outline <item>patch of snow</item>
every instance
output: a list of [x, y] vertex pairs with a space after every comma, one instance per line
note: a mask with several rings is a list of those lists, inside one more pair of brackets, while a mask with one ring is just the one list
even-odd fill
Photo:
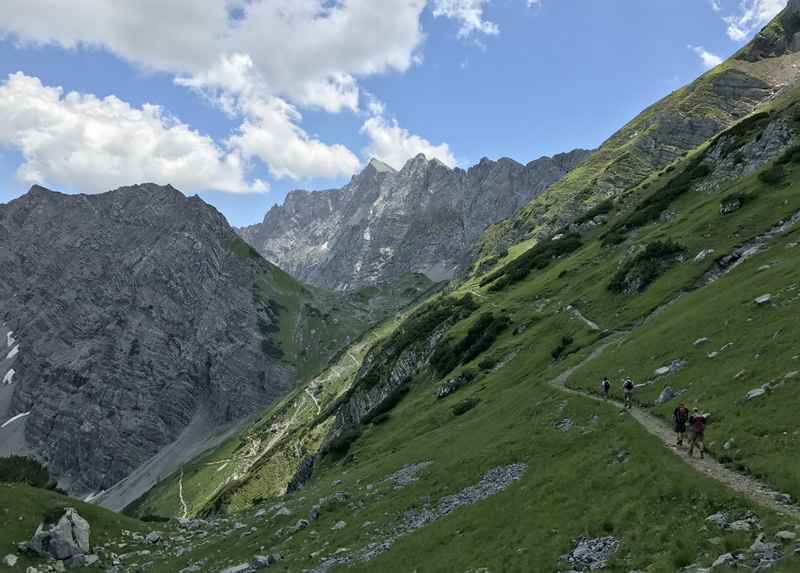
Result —
[[13, 369], [9, 369], [4, 376], [2, 380], [2, 384], [7, 385], [9, 385], [13, 383], [13, 378], [15, 374], [15, 370]]
[[19, 345], [17, 344], [17, 345], [13, 346], [11, 350], [9, 352], [6, 357], [6, 360], [9, 360], [15, 357], [18, 353], [19, 349]]
[[8, 331], [6, 337], [7, 335], [7, 342], [5, 346], [10, 347], [15, 344], [16, 340], [13, 337], [13, 331]]
[[1, 425], [0, 424], [0, 429], [7, 427], [7, 426], [16, 421], [27, 416], [32, 412], [29, 411], [27, 412], [21, 413], [14, 416]]
[[85, 497], [83, 501], [86, 503], [90, 503], [105, 492], [105, 490], [101, 490], [101, 491], [93, 493], [90, 494]]
[[320, 247], [320, 250], [326, 251], [329, 250], [329, 241], [325, 241]]

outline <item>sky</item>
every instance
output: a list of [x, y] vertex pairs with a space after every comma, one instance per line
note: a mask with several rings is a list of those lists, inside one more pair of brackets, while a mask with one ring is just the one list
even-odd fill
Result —
[[595, 148], [640, 111], [730, 56], [786, 5], [786, 0], [365, 0], [141, 0], [5, 0], [0, 16], [0, 204], [22, 195], [34, 182], [62, 192], [97, 193], [140, 182], [170, 183], [188, 195], [198, 194], [238, 226], [256, 223], [292, 189], [326, 189], [342, 186], [374, 156], [397, 168], [419, 153], [465, 169], [483, 158], [510, 157], [521, 162], [577, 148]]

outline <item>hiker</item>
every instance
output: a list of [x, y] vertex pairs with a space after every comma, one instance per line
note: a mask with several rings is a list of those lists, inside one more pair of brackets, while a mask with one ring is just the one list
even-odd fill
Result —
[[626, 409], [632, 409], [632, 401], [634, 386], [632, 379], [629, 377], [627, 377], [624, 382], [623, 386], [624, 394], [624, 405]]
[[675, 431], [677, 436], [677, 446], [682, 446], [685, 438], [687, 424], [689, 417], [689, 410], [685, 407], [684, 403], [680, 403], [675, 409], [673, 415], [675, 427]]
[[602, 379], [601, 383], [601, 387], [604, 399], [606, 400], [608, 399], [611, 385], [609, 380], [607, 376]]
[[690, 443], [689, 456], [692, 457], [695, 446], [700, 450], [700, 458], [704, 459], [704, 434], [706, 422], [706, 418], [700, 413], [698, 408], [694, 408], [692, 414], [689, 418], [689, 424], [691, 429], [690, 438]]

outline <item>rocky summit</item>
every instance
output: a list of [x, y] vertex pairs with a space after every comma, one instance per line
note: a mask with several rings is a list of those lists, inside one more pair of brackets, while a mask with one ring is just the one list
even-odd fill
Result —
[[544, 157], [523, 165], [507, 158], [494, 161], [485, 158], [467, 170], [449, 168], [438, 160], [419, 155], [409, 161], [398, 171], [376, 159], [371, 160], [365, 169], [341, 189], [315, 192], [292, 191], [282, 205], [271, 208], [262, 223], [241, 229], [240, 234], [266, 258], [299, 279], [314, 285], [337, 289], [350, 289], [394, 279], [408, 272], [422, 273], [435, 281], [451, 279], [468, 258], [469, 252], [487, 226], [511, 215], [550, 185], [587, 159], [591, 153], [582, 149], [551, 157]]

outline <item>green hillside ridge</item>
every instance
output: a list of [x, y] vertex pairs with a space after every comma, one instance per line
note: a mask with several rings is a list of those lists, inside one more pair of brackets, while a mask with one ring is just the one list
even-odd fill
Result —
[[[213, 467], [257, 439], [257, 431], [184, 469], [183, 492], [192, 513], [211, 514], [210, 535], [178, 557], [179, 540], [153, 558], [152, 571], [176, 571], [200, 561], [208, 572], [251, 560], [255, 554], [280, 553], [276, 571], [330, 571], [349, 565], [356, 571], [566, 571], [571, 568], [562, 560], [580, 538], [613, 538], [620, 546], [606, 564], [606, 571], [676, 572], [693, 563], [708, 567], [723, 553], [739, 553], [750, 567], [763, 566], [767, 542], [782, 558], [770, 571], [800, 571], [793, 533], [800, 538], [799, 509], [786, 499], [800, 499], [796, 405], [800, 395], [800, 185], [798, 92], [788, 92], [765, 109], [684, 156], [588, 220], [564, 227], [562, 236], [547, 243], [515, 245], [499, 263], [366, 336], [307, 389], [322, 386], [317, 410], [305, 388], [264, 416], [258, 428], [278, 439], [225, 491], [207, 486], [217, 483]], [[687, 450], [668, 447], [639, 422], [647, 412], [668, 421], [679, 399], [710, 414], [707, 465], [687, 465]], [[566, 393], [552, 382], [565, 379], [568, 387], [595, 394], [603, 375], [611, 376], [618, 399], [623, 375], [638, 382], [636, 416], [620, 414], [617, 406]], [[141, 501], [138, 513], [180, 514], [175, 476]], [[303, 488], [279, 498], [297, 467], [321, 448], [323, 452]], [[764, 529], [724, 531], [706, 518], [721, 511], [732, 521], [754, 513]], [[520, 474], [481, 499], [470, 500], [482, 478], [517, 467]], [[488, 314], [510, 320], [473, 352]], [[401, 388], [408, 388], [383, 415], [375, 391], [388, 398]], [[653, 404], [666, 385], [683, 394], [658, 407]], [[410, 378], [398, 376], [410, 356], [421, 359]], [[675, 372], [657, 377], [656, 369], [676, 363]], [[766, 386], [765, 394], [745, 401], [748, 391]], [[738, 490], [727, 487], [723, 472], [738, 479]], [[412, 478], [397, 483], [396, 473], [403, 468]], [[316, 506], [320, 516], [298, 525]], [[368, 404], [363, 416], [354, 418], [353, 409]], [[170, 539], [186, 536], [185, 530], [174, 529]], [[437, 398], [445, 387], [456, 388], [444, 398]], [[555, 246], [571, 239], [570, 249]], [[439, 515], [443, 503], [454, 508]]]
[[685, 153], [731, 125], [797, 82], [796, 68], [800, 58], [791, 48], [800, 17], [800, 7], [792, 3], [750, 43], [732, 58], [709, 71], [687, 86], [679, 89], [646, 109], [602, 144], [587, 161], [553, 185], [510, 218], [487, 229], [476, 254], [477, 258], [487, 257], [503, 248], [526, 239], [553, 233], [560, 225], [608, 198], [613, 198], [639, 184], [653, 173], [668, 165]]

